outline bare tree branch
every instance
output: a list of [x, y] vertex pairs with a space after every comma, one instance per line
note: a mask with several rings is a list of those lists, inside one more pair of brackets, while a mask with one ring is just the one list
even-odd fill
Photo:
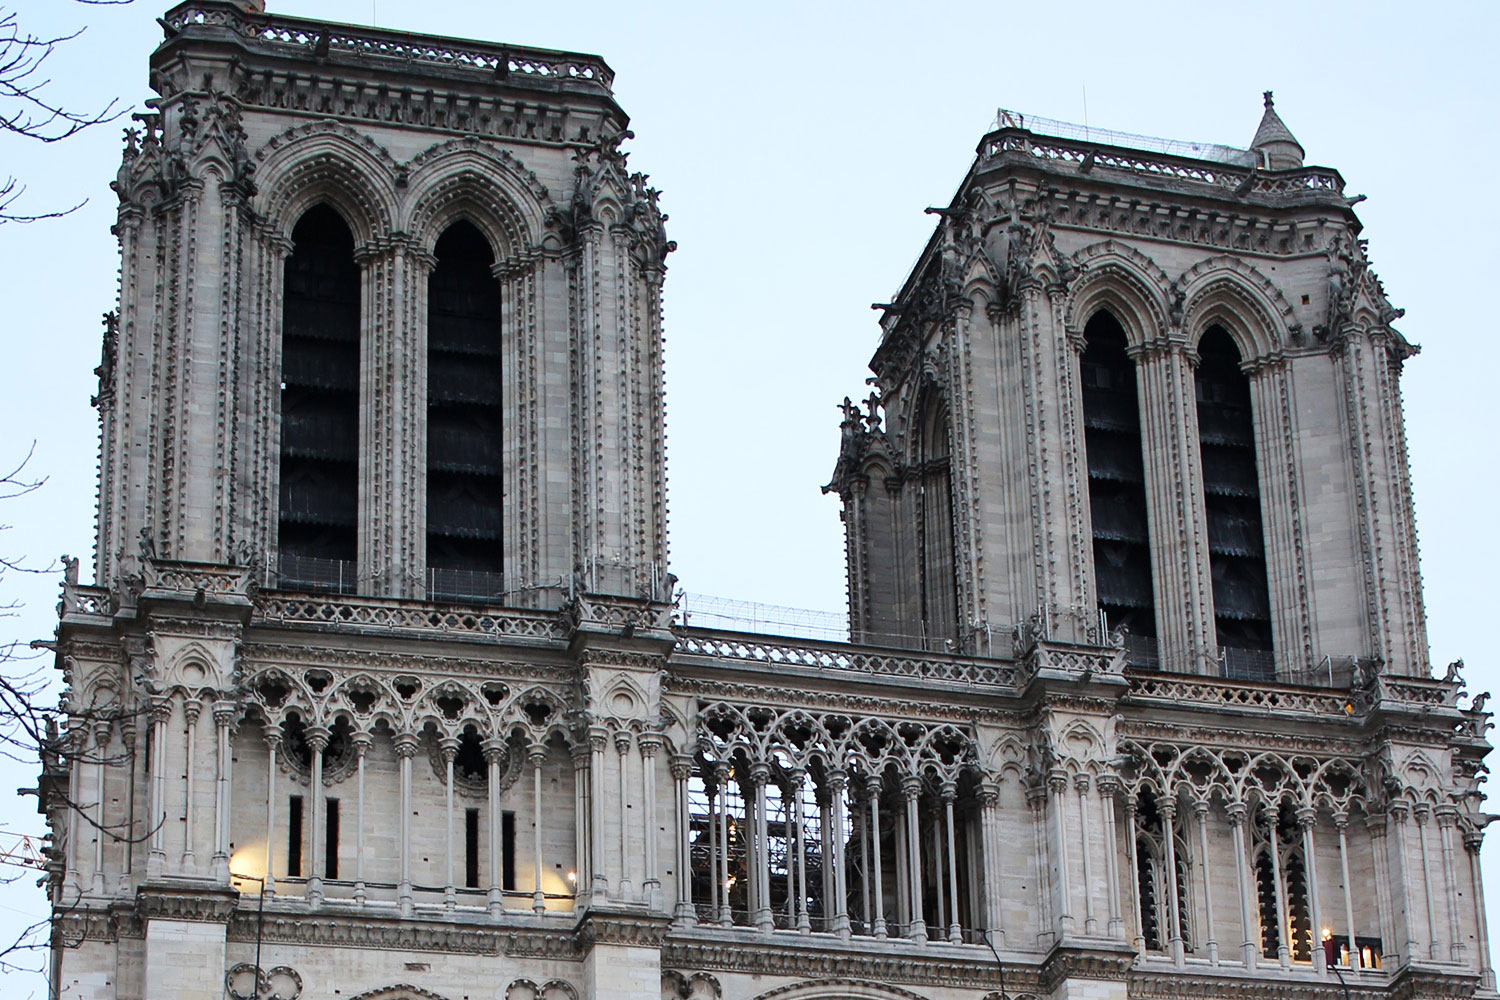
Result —
[[[85, 27], [67, 34], [38, 35], [22, 28], [17, 13], [0, 5], [0, 135], [9, 135], [46, 144], [58, 143], [96, 125], [114, 121], [128, 110], [114, 97], [97, 110], [81, 112], [53, 99], [45, 92], [52, 79], [44, 75], [46, 62], [60, 47], [82, 36]], [[85, 205], [86, 199], [69, 208], [29, 213], [17, 210], [16, 204], [27, 189], [13, 174], [0, 181], [0, 222], [27, 223], [66, 215]], [[127, 4], [133, 0], [73, 0], [82, 6], [115, 6]]]

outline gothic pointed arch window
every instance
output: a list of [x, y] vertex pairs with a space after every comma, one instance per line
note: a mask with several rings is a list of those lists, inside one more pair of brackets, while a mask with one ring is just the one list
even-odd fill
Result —
[[[1292, 961], [1311, 962], [1314, 942], [1301, 834], [1291, 805], [1283, 802], [1279, 807], [1260, 810], [1252, 827], [1252, 852], [1256, 882], [1256, 899], [1261, 928], [1261, 951], [1266, 958], [1276, 958], [1284, 942]], [[1283, 930], [1283, 905], [1285, 921]]]
[[355, 589], [359, 464], [360, 272], [354, 257], [354, 237], [342, 217], [325, 203], [306, 210], [292, 230], [292, 252], [285, 261], [281, 361], [278, 544], [280, 577], [286, 583], [328, 587], [344, 592]]
[[1080, 365], [1096, 590], [1099, 607], [1110, 629], [1124, 629], [1133, 662], [1154, 667], [1156, 627], [1141, 432], [1135, 362], [1126, 354], [1127, 337], [1117, 318], [1102, 309], [1085, 326], [1085, 346]]
[[935, 386], [925, 386], [919, 398], [917, 455], [918, 489], [916, 522], [920, 572], [918, 596], [923, 637], [930, 643], [957, 639], [957, 586], [950, 448], [950, 412], [946, 401]]
[[1255, 437], [1249, 380], [1241, 368], [1241, 355], [1224, 327], [1213, 326], [1204, 335], [1199, 346], [1199, 360], [1195, 375], [1199, 437], [1216, 632], [1226, 675], [1246, 679], [1274, 679], [1272, 631]]
[[1176, 869], [1169, 873], [1164, 839], [1165, 829], [1155, 796], [1149, 792], [1143, 792], [1138, 796], [1135, 829], [1137, 897], [1140, 922], [1140, 936], [1147, 951], [1168, 951], [1171, 938], [1171, 886], [1166, 879], [1175, 879], [1178, 907], [1178, 934], [1185, 952], [1193, 951], [1191, 885], [1188, 860], [1191, 856], [1186, 834], [1185, 818], [1181, 812], [1174, 813], [1171, 828]]
[[427, 479], [427, 593], [436, 598], [499, 599], [503, 596], [502, 475], [501, 285], [493, 274], [494, 255], [487, 240], [473, 224], [461, 220], [450, 225], [438, 238], [428, 294]]

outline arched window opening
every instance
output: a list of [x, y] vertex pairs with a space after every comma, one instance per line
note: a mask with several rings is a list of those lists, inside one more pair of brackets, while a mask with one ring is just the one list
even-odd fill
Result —
[[1240, 368], [1241, 356], [1229, 334], [1217, 325], [1206, 332], [1199, 346], [1200, 359], [1195, 376], [1199, 433], [1217, 639], [1226, 676], [1259, 680], [1274, 679], [1270, 609], [1249, 379]]
[[360, 272], [353, 255], [353, 236], [344, 220], [325, 203], [307, 210], [292, 231], [293, 249], [284, 266], [278, 543], [280, 579], [283, 585], [301, 585], [347, 593], [356, 589], [359, 446]]
[[[1305, 865], [1302, 856], [1301, 833], [1290, 805], [1285, 803], [1278, 809], [1260, 811], [1253, 825], [1252, 849], [1256, 882], [1256, 899], [1260, 921], [1262, 955], [1276, 959], [1283, 944], [1283, 931], [1291, 960], [1302, 962], [1311, 962], [1313, 940]], [[1285, 906], [1285, 929], [1281, 915], [1281, 905]], [[1278, 880], [1282, 899], [1278, 901]]]
[[923, 390], [919, 403], [919, 413], [917, 521], [920, 574], [919, 597], [923, 638], [929, 648], [943, 649], [958, 637], [957, 588], [950, 451], [950, 422], [948, 406], [936, 389], [929, 387]]
[[501, 289], [492, 272], [494, 257], [487, 241], [473, 225], [462, 220], [448, 227], [437, 241], [428, 297], [427, 592], [430, 598], [497, 600], [503, 598], [502, 481]]
[[1155, 668], [1158, 662], [1154, 599], [1135, 363], [1127, 356], [1125, 331], [1111, 314], [1101, 310], [1085, 326], [1085, 346], [1080, 365], [1097, 599], [1108, 629], [1123, 629], [1132, 665]]
[[[1137, 800], [1135, 839], [1136, 843], [1136, 874], [1141, 936], [1146, 950], [1164, 952], [1169, 949], [1171, 921], [1171, 887], [1167, 880], [1166, 853], [1162, 838], [1164, 834], [1162, 815], [1152, 794], [1144, 791]], [[1178, 934], [1185, 952], [1192, 953], [1191, 887], [1188, 863], [1189, 852], [1184, 816], [1174, 812], [1171, 828], [1173, 839], [1178, 915]]]

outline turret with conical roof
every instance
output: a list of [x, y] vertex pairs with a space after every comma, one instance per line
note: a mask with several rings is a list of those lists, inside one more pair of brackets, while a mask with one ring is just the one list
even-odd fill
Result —
[[1269, 90], [1264, 93], [1264, 113], [1250, 148], [1260, 155], [1264, 164], [1273, 170], [1297, 169], [1303, 167], [1305, 151], [1274, 109], [1273, 94]]

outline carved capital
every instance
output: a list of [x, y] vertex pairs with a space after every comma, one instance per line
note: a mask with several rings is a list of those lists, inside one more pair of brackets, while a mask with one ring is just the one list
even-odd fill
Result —
[[304, 740], [312, 753], [320, 754], [328, 747], [331, 736], [331, 732], [326, 726], [315, 725], [306, 727], [304, 731]]
[[231, 727], [235, 721], [238, 709], [237, 704], [231, 700], [222, 699], [213, 701], [212, 712], [216, 725], [223, 727]]

